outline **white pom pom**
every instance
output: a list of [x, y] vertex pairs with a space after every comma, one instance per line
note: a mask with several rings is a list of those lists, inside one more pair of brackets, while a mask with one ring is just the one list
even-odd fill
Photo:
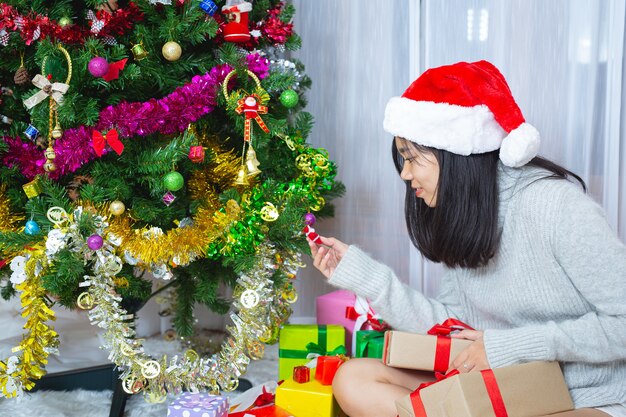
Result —
[[527, 123], [522, 123], [520, 126], [510, 132], [508, 136], [504, 138], [500, 148], [500, 160], [506, 165], [512, 167], [520, 167], [526, 164], [537, 155], [540, 144], [540, 137], [539, 133], [535, 127]]

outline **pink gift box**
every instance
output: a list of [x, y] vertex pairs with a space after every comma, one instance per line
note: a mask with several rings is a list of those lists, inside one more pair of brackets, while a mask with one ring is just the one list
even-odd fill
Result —
[[[322, 325], [335, 324], [343, 326], [346, 330], [346, 338], [345, 345], [348, 353], [352, 355], [354, 333], [359, 330], [372, 330], [371, 326], [367, 321], [368, 318], [376, 317], [374, 312], [364, 298], [359, 297], [357, 303], [357, 298], [353, 292], [346, 290], [338, 290], [327, 294], [317, 297], [316, 302], [316, 314], [317, 324]], [[352, 316], [362, 316], [357, 320], [348, 318], [346, 312], [347, 308], [353, 308]]]

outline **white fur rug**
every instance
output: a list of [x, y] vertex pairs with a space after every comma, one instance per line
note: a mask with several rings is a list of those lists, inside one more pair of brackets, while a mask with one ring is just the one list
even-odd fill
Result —
[[[112, 395], [112, 391], [93, 391], [78, 390], [65, 392], [53, 391], [43, 391], [32, 393], [27, 393], [22, 399], [0, 399], [0, 417], [109, 417]], [[243, 377], [247, 379], [255, 386], [268, 381], [277, 380], [278, 376], [278, 345], [266, 347], [265, 359], [251, 362], [247, 372]], [[163, 404], [149, 404], [140, 396], [134, 396], [127, 401], [125, 409], [125, 417], [165, 417], [167, 413], [167, 405], [171, 398]], [[150, 353], [156, 353], [152, 349]]]

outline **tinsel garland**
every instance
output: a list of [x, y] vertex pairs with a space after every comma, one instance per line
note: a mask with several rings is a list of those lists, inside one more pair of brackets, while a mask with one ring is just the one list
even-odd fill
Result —
[[17, 285], [16, 289], [21, 292], [22, 317], [27, 319], [24, 328], [28, 330], [19, 345], [12, 350], [16, 354], [0, 362], [0, 395], [8, 398], [20, 395], [23, 390], [30, 390], [34, 385], [33, 380], [40, 379], [45, 373], [44, 369], [49, 354], [55, 352], [58, 344], [58, 334], [46, 322], [55, 320], [55, 314], [50, 308], [46, 299], [46, 290], [41, 286], [39, 275], [47, 262], [43, 249], [38, 247], [29, 251], [30, 257], [25, 264], [25, 271], [27, 278], [23, 283]]
[[[97, 31], [93, 31], [91, 27], [83, 27], [76, 24], [61, 26], [55, 21], [44, 15], [33, 13], [26, 15], [21, 15], [17, 9], [5, 3], [0, 3], [0, 30], [4, 29], [7, 33], [18, 32], [27, 46], [36, 40], [48, 38], [52, 41], [58, 41], [64, 44], [83, 44], [88, 37], [100, 37], [104, 38], [123, 35], [132, 29], [136, 22], [143, 20], [143, 14], [134, 2], [129, 2], [128, 7], [118, 9], [111, 13], [105, 10], [95, 12], [96, 19], [104, 23], [103, 27]], [[5, 47], [9, 44], [0, 41]]]
[[22, 214], [14, 213], [11, 209], [11, 204], [9, 199], [6, 195], [6, 184], [0, 184], [0, 231], [16, 231], [19, 227], [18, 225], [26, 219]]
[[[202, 76], [194, 76], [190, 82], [178, 88], [162, 99], [152, 99], [146, 102], [123, 102], [115, 106], [108, 106], [100, 112], [99, 119], [95, 127], [81, 126], [65, 130], [61, 139], [56, 140], [54, 146], [56, 171], [48, 173], [52, 180], [73, 172], [97, 157], [92, 145], [92, 134], [94, 130], [103, 131], [116, 128], [121, 138], [127, 138], [150, 135], [155, 133], [170, 134], [184, 131], [192, 123], [214, 110], [216, 103], [217, 87], [232, 69], [229, 65], [218, 65]], [[8, 149], [1, 162], [8, 167], [18, 166], [23, 175], [30, 180], [44, 172], [45, 155], [31, 142], [25, 142], [18, 138], [4, 137]], [[261, 73], [268, 70], [256, 61], [255, 69]]]

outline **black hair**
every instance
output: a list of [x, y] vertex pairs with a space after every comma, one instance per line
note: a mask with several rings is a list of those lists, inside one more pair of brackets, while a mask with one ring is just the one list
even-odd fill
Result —
[[[430, 207], [420, 198], [416, 197], [415, 192], [411, 187], [410, 181], [406, 181], [405, 218], [410, 238], [415, 247], [428, 259], [435, 262], [441, 262], [450, 267], [478, 268], [486, 265], [495, 254], [499, 243], [498, 224], [498, 201], [497, 168], [499, 161], [499, 151], [464, 156], [441, 150], [420, 145], [407, 141], [411, 157], [418, 153], [430, 153], [435, 156], [439, 165], [439, 178], [436, 194], [436, 207]], [[548, 160], [540, 157], [535, 157], [526, 165], [543, 168], [548, 171], [547, 175], [537, 179], [554, 178], [561, 179], [576, 178], [586, 191], [585, 183], [579, 176]], [[392, 155], [398, 174], [403, 170], [404, 159], [397, 148], [395, 138], [392, 144]]]

